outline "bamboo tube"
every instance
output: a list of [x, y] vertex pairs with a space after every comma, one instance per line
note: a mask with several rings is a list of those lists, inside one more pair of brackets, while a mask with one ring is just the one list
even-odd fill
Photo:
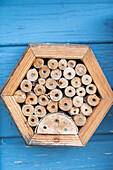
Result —
[[27, 97], [25, 103], [28, 104], [34, 105], [38, 103], [38, 101], [37, 96], [33, 93], [31, 92], [27, 94]]
[[40, 77], [45, 78], [47, 78], [48, 77], [50, 73], [50, 69], [46, 66], [43, 66], [39, 71]]
[[44, 64], [44, 60], [39, 58], [38, 58], [34, 61], [33, 65], [34, 67], [39, 69], [39, 68], [43, 67]]
[[84, 75], [83, 75], [81, 79], [83, 84], [85, 85], [89, 85], [92, 81], [92, 79], [90, 75], [86, 74]]
[[48, 67], [51, 69], [57, 69], [58, 65], [58, 61], [54, 59], [50, 59], [48, 62]]
[[68, 86], [65, 90], [65, 95], [68, 97], [73, 97], [75, 94], [75, 88], [71, 86]]
[[67, 66], [67, 61], [65, 59], [61, 59], [59, 62], [59, 68], [60, 70], [64, 70]]
[[18, 90], [14, 93], [14, 97], [17, 103], [21, 103], [25, 102], [26, 98], [26, 96], [25, 92], [21, 91], [22, 90]]
[[70, 98], [65, 97], [63, 98], [59, 101], [59, 106], [61, 110], [65, 111], [69, 111], [72, 107], [72, 102]]
[[77, 64], [75, 70], [77, 75], [82, 76], [85, 74], [86, 74], [87, 70], [85, 66], [86, 65], [81, 64]]
[[46, 111], [45, 107], [38, 105], [35, 107], [35, 115], [39, 117], [40, 118], [45, 116], [46, 115]]
[[58, 89], [55, 89], [51, 91], [50, 94], [50, 98], [54, 101], [59, 101], [62, 97], [63, 96], [62, 92]]
[[71, 85], [76, 88], [80, 87], [82, 83], [81, 82], [80, 78], [78, 77], [76, 77], [71, 80]]
[[73, 116], [77, 114], [79, 114], [79, 108], [76, 107], [72, 107], [70, 111], [69, 112], [70, 115]]
[[62, 78], [58, 80], [58, 86], [61, 88], [66, 88], [68, 85], [68, 80], [64, 79], [66, 78]]
[[87, 116], [91, 115], [92, 111], [92, 107], [90, 106], [86, 103], [84, 103], [81, 107], [81, 111], [83, 114], [83, 115]]
[[65, 78], [69, 80], [73, 78], [74, 78], [75, 74], [75, 70], [73, 68], [69, 67], [68, 67], [64, 70], [63, 74]]
[[77, 96], [76, 95], [73, 99], [73, 103], [75, 107], [81, 107], [83, 103], [83, 97]]
[[83, 96], [81, 97], [85, 96], [86, 92], [84, 87], [80, 87], [76, 89], [76, 92], [78, 96]]
[[92, 94], [96, 93], [97, 88], [96, 87], [94, 84], [91, 84], [86, 87], [86, 91], [88, 94]]
[[45, 79], [43, 78], [39, 78], [38, 81], [39, 84], [44, 86], [45, 84]]
[[34, 127], [38, 125], [39, 123], [38, 117], [34, 115], [30, 115], [32, 116], [29, 116], [28, 120], [28, 124], [32, 127]]
[[20, 86], [21, 90], [25, 92], [30, 92], [32, 88], [32, 84], [29, 80], [25, 79], [21, 82]]
[[33, 114], [34, 112], [34, 107], [33, 106], [28, 104], [29, 105], [23, 105], [22, 108], [22, 112], [25, 116], [29, 116]]
[[93, 95], [89, 95], [87, 98], [87, 103], [92, 106], [97, 106], [98, 105], [100, 101], [99, 97], [97, 97], [94, 93]]
[[86, 117], [84, 115], [80, 114], [79, 114], [75, 116], [74, 117], [74, 121], [77, 126], [84, 126], [86, 122]]
[[34, 68], [32, 69], [30, 69], [27, 73], [27, 79], [30, 81], [36, 81], [38, 77], [38, 73], [36, 69]]
[[51, 90], [56, 88], [57, 84], [57, 83], [54, 79], [48, 78], [46, 82], [46, 87]]
[[45, 94], [46, 90], [45, 87], [39, 84], [35, 86], [34, 91], [37, 96], [39, 96]]
[[62, 75], [62, 72], [58, 69], [54, 69], [56, 70], [52, 70], [51, 75], [52, 78], [56, 80], [60, 79]]
[[76, 61], [74, 60], [69, 60], [68, 63], [68, 67], [74, 68], [76, 64]]
[[52, 101], [50, 101], [47, 106], [47, 110], [51, 113], [59, 112], [58, 111], [58, 102]]
[[47, 96], [45, 95], [41, 95], [39, 98], [39, 104], [43, 106], [46, 106], [49, 102], [49, 100]]

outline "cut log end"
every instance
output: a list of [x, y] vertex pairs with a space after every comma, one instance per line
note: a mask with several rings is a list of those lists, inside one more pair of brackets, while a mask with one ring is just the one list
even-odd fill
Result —
[[89, 95], [87, 98], [87, 103], [92, 106], [97, 106], [99, 104], [100, 100], [100, 99], [97, 95], [93, 94], [94, 95]]
[[71, 80], [73, 77], [74, 79], [75, 74], [75, 70], [73, 68], [69, 67], [68, 67], [64, 70], [63, 74], [66, 79]]
[[48, 78], [46, 82], [46, 87], [51, 90], [56, 88], [57, 84], [57, 83], [54, 79]]
[[68, 97], [73, 97], [75, 94], [75, 88], [71, 86], [68, 86], [65, 90], [65, 95]]
[[81, 107], [81, 113], [82, 111], [83, 115], [88, 116], [90, 116], [92, 112], [93, 111], [91, 106], [90, 106], [86, 103], [84, 103]]
[[86, 92], [89, 94], [95, 94], [97, 89], [95, 85], [93, 84], [91, 84], [86, 87]]
[[68, 67], [74, 68], [76, 64], [76, 61], [74, 60], [69, 60], [68, 63]]
[[28, 104], [29, 105], [23, 105], [22, 108], [22, 112], [25, 116], [29, 116], [33, 114], [34, 112], [34, 107], [33, 106]]
[[28, 80], [24, 79], [21, 83], [20, 86], [21, 90], [25, 92], [30, 92], [32, 88], [32, 83]]
[[57, 69], [58, 65], [58, 61], [54, 59], [52, 59], [48, 61], [48, 67], [51, 69]]
[[37, 96], [39, 96], [45, 94], [46, 90], [45, 87], [39, 84], [35, 86], [34, 91]]
[[21, 91], [22, 90], [18, 90], [14, 93], [14, 97], [17, 103], [21, 103], [25, 102], [26, 98], [26, 96], [25, 92]]
[[68, 85], [68, 80], [64, 79], [66, 78], [61, 78], [60, 80], [59, 78], [58, 85], [62, 90], [62, 88], [66, 88]]
[[39, 105], [35, 107], [35, 115], [41, 118], [45, 116], [46, 115], [46, 111], [45, 107]]
[[81, 77], [83, 78], [81, 79], [83, 84], [85, 85], [89, 85], [92, 81], [92, 79], [90, 75], [87, 74]]
[[61, 59], [59, 62], [59, 68], [60, 70], [64, 70], [67, 66], [67, 61], [65, 59]]
[[72, 102], [70, 98], [65, 97], [63, 98], [59, 101], [59, 106], [61, 110], [65, 111], [69, 111], [72, 107]]
[[54, 69], [56, 70], [52, 70], [51, 75], [52, 79], [53, 79], [57, 80], [61, 78], [62, 74], [62, 72], [58, 69]]
[[50, 73], [50, 69], [46, 66], [43, 66], [39, 71], [39, 73], [40, 77], [45, 78], [47, 78], [48, 77]]
[[77, 96], [76, 95], [73, 99], [73, 103], [75, 107], [81, 107], [83, 103], [83, 97]]
[[55, 113], [58, 112], [58, 102], [50, 101], [47, 106], [47, 110], [51, 113]]
[[70, 115], [73, 116], [77, 114], [79, 114], [79, 108], [76, 107], [72, 107], [70, 111], [69, 112]]
[[38, 73], [36, 69], [34, 68], [32, 69], [30, 69], [27, 73], [27, 79], [30, 81], [36, 81], [38, 77]]
[[39, 104], [43, 106], [46, 106], [49, 102], [49, 100], [47, 96], [45, 95], [41, 95], [39, 98]]
[[76, 77], [71, 80], [71, 85], [76, 88], [80, 87], [82, 83], [81, 84], [81, 79], [78, 77]]
[[38, 58], [34, 61], [33, 65], [34, 67], [39, 69], [39, 68], [43, 67], [44, 64], [44, 60], [39, 58]]
[[84, 115], [80, 114], [79, 114], [75, 116], [74, 117], [74, 121], [77, 126], [84, 126], [86, 122], [86, 117]]
[[45, 79], [43, 78], [39, 78], [38, 81], [39, 84], [43, 86], [45, 85]]
[[58, 89], [55, 89], [50, 92], [50, 97], [53, 101], [57, 101], [61, 100], [62, 96], [63, 96], [62, 92]]
[[80, 76], [84, 76], [82, 75], [86, 74], [87, 70], [84, 64], [77, 64], [75, 70], [77, 75]]
[[83, 96], [81, 97], [85, 96], [86, 92], [84, 87], [80, 87], [78, 88], [77, 88], [76, 92], [78, 96]]
[[31, 92], [32, 93], [28, 93], [27, 96], [25, 103], [27, 104], [36, 105], [38, 102], [37, 96], [33, 93]]
[[34, 115], [30, 115], [32, 116], [29, 116], [28, 120], [28, 124], [32, 127], [34, 127], [38, 125], [39, 123], [38, 117]]

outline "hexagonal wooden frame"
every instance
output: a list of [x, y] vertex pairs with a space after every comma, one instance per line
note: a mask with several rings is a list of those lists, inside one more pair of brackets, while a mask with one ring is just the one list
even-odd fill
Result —
[[[67, 146], [85, 146], [88, 141], [108, 111], [112, 105], [113, 99], [113, 93], [100, 67], [90, 47], [86, 45], [63, 44], [54, 44], [34, 43], [30, 43], [21, 57], [8, 78], [1, 89], [1, 98], [5, 106], [9, 112], [13, 120], [21, 134], [27, 145], [44, 145]], [[52, 135], [34, 134], [32, 128], [27, 124], [27, 120], [23, 114], [22, 115], [21, 109], [19, 105], [15, 100], [13, 96], [14, 93], [18, 87], [27, 72], [33, 63], [34, 59], [39, 57], [42, 58], [54, 58], [77, 59], [81, 59], [86, 66], [96, 85], [101, 96], [101, 100], [98, 106], [94, 109], [92, 114], [91, 115], [88, 119], [86, 123], [80, 130], [78, 134], [79, 135]]]

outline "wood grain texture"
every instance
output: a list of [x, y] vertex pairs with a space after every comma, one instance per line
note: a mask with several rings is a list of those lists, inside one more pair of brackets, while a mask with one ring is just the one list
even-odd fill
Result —
[[46, 135], [34, 135], [29, 144], [30, 145], [44, 145], [59, 146], [83, 146], [81, 141], [78, 136], [79, 135], [48, 135], [44, 134]]
[[101, 122], [108, 111], [112, 105], [113, 103], [113, 99], [101, 99], [101, 100], [98, 106], [96, 107], [95, 108], [92, 114], [88, 119], [86, 123], [83, 128], [81, 128], [79, 132], [79, 136], [84, 145], [86, 144], [96, 129]]

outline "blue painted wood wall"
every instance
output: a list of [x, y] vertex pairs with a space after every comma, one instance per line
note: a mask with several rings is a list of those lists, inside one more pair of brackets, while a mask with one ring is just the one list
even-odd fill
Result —
[[[113, 89], [113, 0], [91, 0], [93, 1], [85, 0], [22, 0], [0, 0], [0, 87], [2, 86], [11, 71], [17, 62], [29, 42], [46, 42], [69, 43], [86, 43], [91, 47], [111, 86]], [[77, 170], [80, 169], [89, 169], [94, 170], [96, 169], [113, 170], [113, 106], [110, 110], [85, 148], [67, 147], [27, 147], [24, 142], [10, 117], [0, 100], [0, 169], [3, 170], [27, 170], [42, 169], [46, 170], [69, 169]]]

